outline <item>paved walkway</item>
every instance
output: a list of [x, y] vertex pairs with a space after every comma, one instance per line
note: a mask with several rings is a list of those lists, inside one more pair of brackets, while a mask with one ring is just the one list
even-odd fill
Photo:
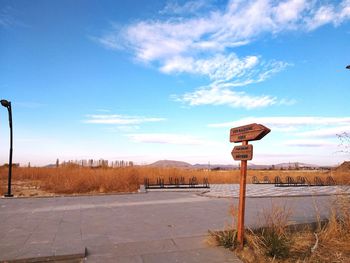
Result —
[[[86, 260], [92, 262], [238, 262], [236, 257], [229, 251], [216, 248], [207, 248], [202, 241], [208, 230], [220, 230], [232, 224], [232, 218], [229, 213], [231, 205], [237, 205], [237, 199], [203, 197], [191, 192], [150, 192], [145, 194], [45, 198], [0, 199], [0, 260], [28, 258], [61, 255], [81, 254], [85, 246], [88, 252]], [[314, 221], [316, 217], [316, 205], [322, 217], [327, 217], [334, 198], [330, 196], [322, 196], [317, 198], [312, 197], [274, 198], [247, 198], [246, 209], [246, 226], [255, 227], [264, 224], [263, 215], [275, 206], [283, 206], [294, 211], [291, 220], [297, 222], [305, 222]]]
[[[246, 197], [277, 197], [300, 196], [316, 196], [329, 195], [350, 194], [350, 186], [314, 186], [310, 187], [306, 186], [290, 187], [275, 187], [274, 184], [247, 184], [246, 189]], [[210, 190], [205, 193], [204, 196], [215, 197], [239, 197], [239, 184], [214, 184], [210, 186]]]

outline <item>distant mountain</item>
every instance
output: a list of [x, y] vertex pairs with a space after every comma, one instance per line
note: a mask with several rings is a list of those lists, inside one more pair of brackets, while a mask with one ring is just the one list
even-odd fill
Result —
[[184, 168], [192, 168], [192, 165], [186, 162], [181, 161], [169, 160], [160, 160], [150, 164], [149, 165], [149, 166], [156, 167], [167, 167]]
[[58, 166], [55, 164], [49, 164], [43, 167], [46, 168], [54, 168]]
[[258, 165], [253, 163], [249, 163], [248, 161], [248, 169], [257, 170], [264, 169], [268, 169], [272, 166], [270, 165]]
[[[217, 164], [198, 164], [192, 165], [189, 163], [181, 161], [169, 160], [160, 160], [148, 165], [154, 167], [170, 167], [179, 168], [196, 169], [200, 169], [223, 170], [231, 170], [239, 168], [239, 163], [231, 165]], [[285, 163], [281, 163], [273, 165], [253, 164], [255, 163], [248, 162], [248, 169], [255, 170], [265, 170], [273, 168], [277, 170], [282, 169], [286, 170], [289, 169], [310, 169], [327, 168], [316, 165], [297, 162]]]
[[214, 170], [218, 169], [223, 170], [228, 170], [237, 169], [238, 167], [238, 165], [231, 165], [215, 164], [196, 164], [191, 166], [193, 167], [191, 168], [198, 169], [210, 169]]

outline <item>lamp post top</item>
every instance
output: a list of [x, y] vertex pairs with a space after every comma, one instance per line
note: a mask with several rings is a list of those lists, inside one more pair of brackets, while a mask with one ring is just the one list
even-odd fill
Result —
[[4, 99], [0, 101], [2, 106], [6, 107], [6, 108], [10, 106], [8, 105], [12, 104], [8, 101]]

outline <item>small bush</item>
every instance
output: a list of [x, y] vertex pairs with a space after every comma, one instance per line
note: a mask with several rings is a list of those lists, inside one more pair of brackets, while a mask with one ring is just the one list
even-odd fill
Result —
[[282, 235], [273, 229], [267, 229], [262, 231], [261, 236], [262, 243], [264, 244], [265, 252], [266, 256], [272, 257], [275, 258], [287, 258], [289, 255], [290, 248], [291, 244], [290, 245], [290, 240], [286, 235]]
[[210, 231], [209, 232], [210, 236], [213, 238], [218, 246], [222, 246], [226, 248], [232, 249], [236, 248], [237, 244], [237, 232], [236, 230], [228, 229], [230, 230], [218, 231], [214, 231], [216, 232]]

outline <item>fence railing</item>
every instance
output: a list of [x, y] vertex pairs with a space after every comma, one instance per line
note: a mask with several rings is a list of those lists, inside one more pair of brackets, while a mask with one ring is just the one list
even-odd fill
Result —
[[311, 186], [331, 186], [336, 185], [336, 182], [333, 177], [329, 176], [324, 180], [320, 177], [319, 176], [315, 176], [311, 182], [308, 178], [307, 178], [303, 176], [299, 176], [295, 178], [290, 176], [287, 176], [284, 181], [280, 176], [278, 176], [274, 177], [273, 183], [267, 176], [264, 177], [262, 181], [259, 181], [257, 177], [253, 175], [252, 179], [252, 183], [255, 184], [273, 184], [277, 187], [290, 187]]
[[184, 177], [169, 177], [167, 182], [165, 182], [164, 178], [158, 177], [155, 182], [151, 182], [149, 178], [144, 178], [144, 184], [146, 189], [169, 189], [190, 188], [210, 188], [208, 178], [203, 178], [202, 183], [200, 183], [198, 179], [194, 177], [189, 178], [187, 182], [186, 182]]

